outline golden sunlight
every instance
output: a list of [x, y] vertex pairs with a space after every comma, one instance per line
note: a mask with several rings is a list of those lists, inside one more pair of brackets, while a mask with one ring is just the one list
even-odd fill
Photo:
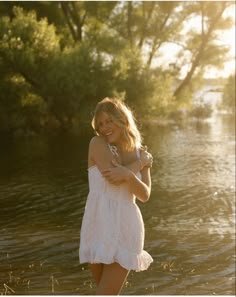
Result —
[[229, 54], [230, 60], [225, 63], [224, 68], [221, 72], [221, 73], [223, 77], [227, 77], [231, 74], [235, 72], [235, 25], [235, 4], [231, 6], [225, 11], [224, 17], [229, 16], [234, 20], [234, 24], [233, 27], [220, 33], [219, 36], [219, 41], [220, 43], [229, 47]]
[[[223, 32], [219, 32], [218, 37], [218, 41], [219, 45], [223, 45], [229, 48], [228, 61], [225, 62], [223, 69], [218, 69], [214, 67], [209, 67], [205, 74], [205, 77], [208, 78], [227, 77], [231, 74], [235, 72], [235, 4], [227, 8], [224, 14], [224, 17], [230, 16], [234, 21], [234, 25], [229, 29], [223, 30]], [[160, 52], [159, 50], [160, 55], [157, 59], [152, 62], [154, 67], [158, 66], [162, 66], [164, 68], [168, 68], [172, 64], [176, 64], [176, 56], [179, 51], [181, 51], [181, 47], [176, 44], [171, 43], [167, 43], [161, 47]], [[198, 31], [202, 30], [201, 29], [201, 21], [200, 17], [194, 17], [188, 21], [181, 33], [184, 35], [191, 29]], [[189, 65], [186, 63], [185, 67], [182, 67], [180, 77], [184, 77], [189, 69]], [[188, 59], [187, 54], [185, 54], [187, 60]]]

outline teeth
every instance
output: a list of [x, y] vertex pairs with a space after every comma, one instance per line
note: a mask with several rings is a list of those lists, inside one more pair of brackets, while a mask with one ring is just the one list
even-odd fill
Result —
[[112, 134], [112, 132], [108, 132], [110, 133], [107, 133], [104, 135], [108, 136]]

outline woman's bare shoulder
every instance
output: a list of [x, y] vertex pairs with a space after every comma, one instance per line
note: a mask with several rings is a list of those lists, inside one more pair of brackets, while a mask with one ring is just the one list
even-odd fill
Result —
[[89, 164], [87, 165], [91, 166], [95, 164], [97, 165], [99, 170], [105, 169], [111, 166], [111, 162], [113, 158], [113, 156], [108, 146], [108, 144], [104, 138], [100, 136], [95, 136], [91, 139], [89, 147], [89, 152], [88, 156]]
[[109, 149], [108, 144], [105, 139], [101, 136], [94, 136], [90, 141], [89, 148], [89, 152], [91, 155], [98, 154], [102, 154], [106, 153], [110, 154], [110, 150]]
[[90, 145], [89, 143], [90, 148], [98, 147], [107, 145], [106, 141], [105, 140], [102, 136], [96, 136], [98, 135], [94, 136], [90, 141]]

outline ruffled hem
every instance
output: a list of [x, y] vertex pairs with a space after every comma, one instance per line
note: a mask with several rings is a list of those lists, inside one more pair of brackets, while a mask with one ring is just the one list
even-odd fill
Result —
[[[87, 248], [80, 248], [79, 254], [80, 258], [80, 263], [89, 263], [93, 264], [98, 263], [111, 264], [115, 262], [119, 263], [123, 267], [128, 270], [134, 270], [138, 272], [140, 271], [147, 270], [150, 265], [153, 261], [152, 257], [143, 249], [139, 254], [133, 253], [122, 247], [117, 248], [112, 251], [108, 251], [103, 245], [99, 244], [91, 248], [85, 249]], [[107, 252], [104, 253], [105, 249]]]

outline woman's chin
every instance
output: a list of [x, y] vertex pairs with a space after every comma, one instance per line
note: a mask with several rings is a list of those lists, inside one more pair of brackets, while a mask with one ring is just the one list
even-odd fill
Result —
[[107, 142], [112, 145], [115, 145], [115, 142], [112, 140], [108, 140]]
[[117, 146], [119, 143], [118, 139], [112, 136], [110, 136], [106, 137], [107, 144], [108, 142], [109, 144]]
[[106, 140], [109, 144], [114, 145], [115, 145], [115, 142], [113, 138], [108, 136], [107, 138], [106, 136]]

